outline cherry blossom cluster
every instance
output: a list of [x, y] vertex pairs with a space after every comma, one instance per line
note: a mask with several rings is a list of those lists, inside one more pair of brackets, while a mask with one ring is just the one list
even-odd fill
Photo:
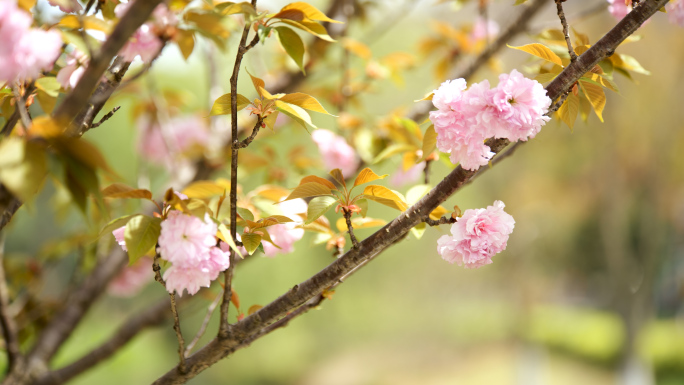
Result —
[[492, 263], [492, 257], [506, 248], [508, 239], [513, 230], [515, 223], [513, 217], [504, 211], [504, 203], [496, 200], [493, 205], [483, 209], [474, 209], [466, 210], [462, 217], [458, 218], [451, 228], [451, 235], [444, 235], [438, 239], [438, 252], [443, 259], [451, 263], [456, 262], [459, 266], [463, 265], [467, 268], [477, 268]]
[[550, 118], [545, 115], [550, 107], [551, 101], [542, 85], [534, 80], [528, 79], [514, 69], [510, 74], [500, 74], [497, 88], [491, 88], [487, 80], [474, 84], [468, 90], [465, 79], [446, 80], [434, 93], [432, 100], [434, 105], [438, 110], [430, 112], [430, 118], [437, 134], [437, 149], [450, 154], [450, 159], [455, 164], [459, 162], [464, 169], [473, 170], [487, 164], [494, 154], [484, 143], [487, 138], [505, 138], [513, 142], [533, 138]]
[[52, 69], [53, 64], [60, 54], [62, 42], [59, 32], [52, 30], [47, 31], [36, 28], [31, 28], [32, 20], [30, 15], [17, 7], [15, 0], [2, 0], [0, 4], [0, 34], [2, 41], [0, 47], [0, 83], [20, 81], [38, 78], [42, 71]]
[[161, 257], [172, 264], [165, 272], [163, 277], [166, 283], [166, 290], [171, 293], [175, 291], [181, 296], [186, 289], [191, 296], [197, 293], [201, 287], [209, 287], [212, 281], [216, 279], [221, 271], [226, 270], [230, 264], [229, 252], [224, 251], [218, 247], [216, 238], [217, 226], [207, 215], [202, 219], [176, 211], [170, 211], [166, 219], [161, 223], [161, 232], [158, 242]]
[[[166, 29], [172, 29], [178, 22], [176, 15], [163, 3], [155, 8], [152, 15], [152, 20], [144, 24], [130, 37], [128, 43], [121, 49], [120, 54], [127, 61], [133, 61], [138, 55], [144, 63], [150, 63], [159, 53], [163, 46], [163, 42], [160, 36], [164, 36], [168, 34]], [[115, 9], [116, 16], [120, 18], [124, 15], [132, 3], [132, 0], [127, 3], [121, 3]]]
[[[670, 23], [683, 27], [684, 27], [684, 0], [672, 0], [665, 6]], [[609, 4], [608, 9], [609, 13], [615, 18], [619, 20], [625, 17], [633, 9], [632, 0], [607, 0]], [[648, 23], [650, 20], [647, 20]]]
[[360, 160], [354, 149], [349, 145], [343, 137], [337, 135], [331, 131], [324, 129], [317, 129], [312, 134], [312, 139], [316, 144], [323, 159], [326, 168], [331, 169], [339, 168], [346, 177], [352, 175], [357, 171]]

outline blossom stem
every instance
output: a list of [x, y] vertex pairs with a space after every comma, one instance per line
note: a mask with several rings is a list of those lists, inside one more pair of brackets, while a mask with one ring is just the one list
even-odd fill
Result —
[[430, 174], [430, 167], [432, 160], [429, 160], [429, 159], [425, 161], [424, 174], [424, 182], [425, 184], [429, 184]]
[[258, 118], [256, 123], [250, 136], [241, 141], [236, 143], [235, 146], [238, 148], [245, 148], [254, 140], [263, 124], [264, 118], [260, 115], [258, 115]]
[[563, 0], [555, 0], [558, 16], [562, 25], [563, 30], [563, 34], [568, 48], [568, 54], [569, 52], [571, 62], [577, 61], [577, 56], [572, 46], [569, 35], [569, 30], [568, 25], [563, 9], [562, 4]]
[[109, 113], [105, 114], [97, 123], [93, 123], [90, 127], [91, 128], [95, 128], [99, 126], [112, 117], [120, 108], [120, 106], [116, 106], [116, 107], [112, 109]]
[[[178, 373], [182, 374], [186, 373], [185, 352], [184, 340], [182, 334], [175, 296], [175, 292], [170, 292], [169, 294], [174, 321], [174, 325], [173, 328], [176, 334], [179, 345], [178, 349], [179, 357]], [[160, 254], [156, 252], [153, 262], [153, 270], [155, 273], [155, 280], [161, 284], [166, 290], [166, 284], [161, 274], [161, 269], [159, 265]]]

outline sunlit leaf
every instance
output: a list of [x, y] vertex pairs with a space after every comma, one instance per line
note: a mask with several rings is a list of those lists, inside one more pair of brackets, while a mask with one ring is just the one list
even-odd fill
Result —
[[47, 172], [47, 162], [44, 149], [37, 143], [29, 142], [17, 137], [9, 137], [0, 141], [0, 182], [20, 200], [23, 202], [29, 201], [38, 191], [42, 185], [45, 176]]
[[548, 72], [550, 73], [544, 73], [536, 75], [534, 79], [538, 82], [542, 84], [549, 82], [556, 78], [559, 74]]
[[507, 45], [508, 47], [528, 53], [553, 63], [562, 66], [562, 62], [561, 58], [554, 53], [547, 47], [542, 44], [538, 43], [534, 43], [518, 47]]
[[[281, 18], [289, 12], [295, 11], [296, 12], [301, 12], [305, 18], [312, 20], [333, 23], [343, 23], [329, 18], [322, 12], [313, 6], [307, 3], [303, 2], [295, 2], [287, 5], [282, 8], [279, 13], [274, 16], [274, 18]], [[300, 17], [298, 16], [292, 16], [295, 17]], [[297, 20], [296, 18], [292, 20]]]
[[606, 97], [602, 87], [597, 85], [582, 81], [578, 81], [585, 95], [591, 104], [594, 111], [602, 123], [603, 121], [602, 113], [606, 103]]
[[241, 252], [237, 246], [231, 235], [230, 231], [225, 224], [219, 224], [218, 226], [219, 234], [219, 238], [230, 246], [240, 258], [244, 258]]
[[423, 154], [421, 159], [423, 160], [429, 156], [436, 148], [437, 139], [437, 135], [433, 125], [430, 125], [427, 129], [424, 135], [423, 139], [422, 152]]
[[123, 184], [118, 183], [114, 183], [102, 190], [103, 197], [116, 198], [139, 199], [145, 199], [152, 200], [152, 195], [151, 191], [144, 189], [136, 189]]
[[[192, 53], [194, 49], [195, 43], [195, 39], [193, 31], [178, 29], [175, 37], [175, 41], [179, 48], [185, 60], [187, 60]], [[213, 113], [213, 107], [212, 110]]]
[[264, 307], [260, 305], [252, 305], [248, 310], [247, 314], [250, 315], [254, 314], [256, 312], [262, 308]]
[[[231, 94], [229, 93], [223, 95], [216, 99], [211, 109], [210, 116], [231, 114]], [[238, 93], [237, 100], [237, 111], [241, 110], [251, 103], [249, 99], [242, 95]]]
[[371, 59], [372, 53], [369, 47], [365, 44], [350, 38], [346, 37], [341, 40], [342, 46], [349, 51], [354, 54], [365, 60]]
[[410, 151], [416, 151], [417, 149], [415, 146], [407, 144], [393, 144], [388, 146], [373, 159], [372, 163], [375, 164], [394, 155], [405, 152]]
[[[622, 54], [618, 55], [622, 62], [620, 66], [623, 69], [650, 76], [651, 72], [643, 68], [639, 62], [633, 57], [628, 55]], [[617, 55], [612, 55], [615, 56]]]
[[246, 233], [241, 235], [241, 240], [245, 248], [250, 255], [254, 253], [260, 245], [262, 238], [261, 234], [250, 233]]
[[286, 27], [275, 27], [279, 41], [287, 53], [295, 62], [303, 73], [305, 73], [303, 61], [305, 51], [305, 47], [303, 42], [299, 35], [291, 29]]
[[427, 226], [425, 222], [422, 222], [412, 228], [411, 229], [411, 233], [413, 234], [416, 239], [421, 239], [424, 234], [426, 230]]
[[156, 245], [158, 239], [161, 231], [161, 219], [144, 215], [139, 215], [130, 219], [126, 225], [124, 236], [126, 246], [128, 250], [129, 260], [129, 265], [134, 263]]
[[383, 186], [377, 185], [370, 185], [365, 188], [363, 193], [365, 198], [369, 199], [400, 211], [405, 211], [408, 206], [401, 197], [391, 190]]
[[298, 185], [292, 192], [285, 200], [289, 200], [299, 198], [303, 198], [317, 196], [328, 195], [332, 195], [331, 189], [328, 187], [318, 183], [312, 182], [308, 182]]
[[571, 92], [568, 96], [563, 104], [559, 109], [558, 113], [562, 121], [566, 123], [572, 131], [578, 113], [579, 107], [579, 98]]
[[376, 180], [383, 179], [389, 175], [385, 174], [381, 176], [376, 174], [369, 168], [364, 168], [359, 174], [355, 180], [354, 184], [352, 188], [365, 183], [371, 182]]
[[217, 6], [220, 11], [222, 15], [229, 15], [241, 13], [249, 16], [253, 17], [257, 16], [256, 10], [254, 8], [249, 2], [243, 2], [239, 3], [235, 3], [229, 4], [225, 7], [221, 7]]
[[302, 93], [290, 93], [292, 94], [287, 94], [280, 98], [280, 101], [298, 106], [307, 110], [318, 112], [333, 116], [326, 110], [323, 107], [315, 98], [309, 95]]
[[111, 234], [111, 232], [126, 225], [131, 218], [132, 218], [138, 215], [136, 214], [132, 215], [126, 215], [112, 220], [105, 225], [102, 229], [98, 235], [98, 238], [106, 234]]
[[312, 122], [309, 114], [305, 110], [298, 106], [291, 104], [285, 103], [279, 100], [275, 100], [275, 104], [278, 110], [293, 119], [303, 127], [306, 129], [307, 124], [314, 128], [318, 128]]
[[61, 87], [61, 85], [55, 77], [46, 76], [36, 80], [35, 83], [36, 88], [43, 91], [47, 94], [53, 97], [57, 97], [59, 95], [59, 91]]
[[218, 179], [217, 181], [203, 180], [193, 182], [183, 189], [182, 193], [190, 198], [205, 199], [217, 196], [221, 196], [226, 190], [230, 190], [230, 182], [223, 179]]
[[310, 224], [324, 214], [338, 202], [337, 198], [330, 196], [321, 196], [312, 199], [308, 205], [307, 212], [307, 216], [305, 224]]
[[222, 24], [222, 17], [216, 13], [193, 10], [186, 11], [183, 16], [186, 21], [196, 24], [200, 29], [205, 31], [212, 35], [221, 39], [227, 39], [230, 35], [230, 31], [225, 28]]
[[335, 40], [330, 37], [324, 27], [317, 23], [313, 22], [299, 21], [301, 22], [285, 19], [281, 19], [282, 22], [289, 25], [307, 32], [312, 34], [324, 40], [331, 42], [335, 42]]
[[237, 214], [244, 219], [249, 221], [253, 221], [254, 220], [254, 216], [253, 214], [250, 210], [245, 208], [237, 207], [236, 210]]
[[263, 97], [262, 93], [261, 88], [265, 88], [265, 81], [260, 78], [251, 75], [248, 70], [247, 72], [250, 77], [252, 82], [255, 89], [259, 95], [259, 96]]
[[[356, 217], [351, 220], [353, 229], [357, 230], [358, 229], [369, 228], [383, 226], [388, 222], [381, 219], [368, 218]], [[337, 229], [341, 232], [347, 231], [346, 218], [342, 217], [337, 220], [336, 225]]]
[[335, 185], [327, 179], [319, 177], [314, 175], [304, 177], [300, 182], [300, 185], [304, 183], [310, 183], [308, 182], [318, 183], [323, 185], [331, 189], [331, 190], [336, 189], [337, 189]]

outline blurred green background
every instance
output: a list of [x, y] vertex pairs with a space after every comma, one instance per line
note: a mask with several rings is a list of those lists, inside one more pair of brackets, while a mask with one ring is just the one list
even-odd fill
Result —
[[[684, 129], [684, 33], [660, 13], [639, 32], [643, 40], [623, 46], [619, 51], [636, 57], [652, 74], [616, 79], [622, 93], [609, 94], [603, 124], [593, 114], [586, 125], [579, 121], [572, 132], [554, 120], [514, 155], [450, 198], [445, 207], [482, 208], [500, 199], [517, 222], [506, 251], [494, 258], [495, 264], [468, 271], [443, 261], [436, 252], [436, 240], [449, 228], [429, 229], [421, 240], [408, 237], [347, 280], [324, 305], [218, 363], [191, 382], [195, 384], [300, 384], [304, 385], [365, 384], [684, 384]], [[349, 34], [359, 40], [373, 36], [371, 48], [375, 57], [396, 51], [417, 52], [418, 41], [430, 32], [430, 18], [454, 25], [472, 21], [476, 1], [457, 11], [451, 2], [421, 1], [407, 4], [386, 0], [370, 8], [366, 24], [352, 23]], [[258, 256], [238, 267], [234, 281], [245, 312], [250, 305], [267, 303], [333, 261], [323, 245], [311, 246], [312, 236], [306, 235], [292, 254], [271, 259]], [[6, 234], [7, 261], [19, 270], [51, 243], [88, 228], [88, 221], [73, 209], [61, 220], [55, 206], [54, 187], [48, 184], [36, 203], [19, 211]], [[150, 383], [176, 363], [177, 342], [170, 326], [146, 331], [114, 357], [72, 381], [76, 384]], [[135, 176], [145, 171], [159, 196], [167, 187], [168, 175], [140, 163], [135, 146], [137, 129], [130, 115], [136, 102], [122, 97], [115, 102], [124, 107], [109, 122], [85, 135], [99, 146], [115, 170], [132, 186], [139, 183]], [[129, 316], [166, 295], [157, 284], [151, 284], [134, 299], [107, 298], [94, 307], [55, 360], [56, 367], [70, 362], [106, 339]], [[174, 47], [168, 47], [151, 72], [158, 88], [174, 88], [186, 95], [186, 112], [210, 106], [203, 42], [187, 64]], [[371, 118], [408, 105], [439, 85], [432, 74], [434, 60], [426, 60], [404, 74], [403, 88], [387, 80], [376, 83], [352, 112]], [[60, 302], [78, 259], [74, 252], [46, 265], [40, 290], [44, 300]], [[595, 6], [596, 1], [565, 2], [572, 27], [596, 40], [616, 22], [604, 10], [575, 21], [572, 16]], [[317, 152], [306, 131], [290, 124], [272, 134], [260, 135], [254, 150], [258, 153], [262, 142], [285, 154], [291, 145], [304, 143], [313, 157]], [[212, 298], [200, 295], [180, 313], [186, 340], [194, 335]], [[273, 41], [249, 53], [245, 66], [268, 80], [265, 71], [272, 66]], [[314, 80], [338, 82], [340, 49], [333, 47], [326, 63], [307, 73]], [[499, 56], [503, 72], [531, 66], [525, 54], [505, 48]], [[514, 20], [512, 1], [492, 2], [489, 15], [504, 27]], [[234, 54], [232, 44], [218, 59], [223, 92], [227, 92]], [[558, 24], [551, 4], [531, 24], [531, 34]], [[241, 174], [246, 191], [264, 183], [264, 171]], [[373, 167], [377, 173], [394, 173], [400, 161], [396, 158]], [[372, 205], [368, 215], [391, 220], [396, 212]], [[451, 171], [443, 163], [433, 166], [432, 182]], [[496, 85], [497, 73], [484, 68], [473, 81], [489, 78]], [[260, 1], [260, 7], [273, 11], [287, 3], [282, 1]], [[247, 95], [254, 94], [244, 72], [239, 88]], [[335, 128], [335, 120], [314, 116], [320, 127]], [[509, 44], [529, 44], [533, 38], [523, 33]], [[375, 25], [391, 22], [384, 34], [375, 39]], [[203, 343], [210, 339], [218, 321], [215, 314]], [[300, 175], [289, 174], [285, 186], [295, 186]], [[352, 68], [363, 70], [360, 61], [352, 58]], [[366, 237], [373, 230], [360, 230], [357, 236]], [[215, 118], [225, 127], [228, 118]]]

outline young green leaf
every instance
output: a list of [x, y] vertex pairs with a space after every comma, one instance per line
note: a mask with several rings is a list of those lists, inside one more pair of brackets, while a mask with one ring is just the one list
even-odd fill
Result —
[[130, 219], [126, 225], [124, 235], [126, 246], [128, 250], [129, 260], [129, 264], [132, 264], [148, 252], [152, 248], [156, 245], [161, 231], [161, 219], [144, 215], [139, 215]]
[[331, 189], [328, 187], [318, 183], [312, 182], [309, 182], [298, 185], [285, 200], [285, 201], [298, 198], [304, 198], [308, 197], [328, 195], [332, 195]]
[[335, 197], [329, 196], [322, 196], [314, 198], [309, 202], [307, 210], [307, 217], [305, 223], [307, 225], [311, 223], [327, 212], [331, 208], [339, 202]]
[[244, 258], [244, 257], [237, 246], [232, 237], [230, 231], [225, 225], [226, 224], [219, 224], [218, 229], [220, 234], [218, 234], [222, 241], [226, 242], [237, 254], [240, 258]]
[[151, 191], [144, 189], [136, 189], [123, 184], [118, 183], [114, 183], [102, 190], [102, 196], [106, 198], [138, 199], [145, 199], [152, 200], [152, 195]]
[[303, 2], [295, 2], [287, 5], [282, 8], [279, 13], [273, 17], [281, 17], [277, 15], [283, 14], [289, 11], [298, 11], [302, 13], [305, 17], [311, 20], [327, 22], [332, 23], [343, 23], [329, 18], [322, 12], [313, 6], [307, 3]]
[[249, 210], [245, 208], [237, 207], [236, 210], [238, 215], [244, 219], [247, 220], [252, 221], [254, 220], [254, 216], [253, 213]]
[[428, 157], [436, 149], [437, 135], [433, 125], [431, 124], [427, 129], [424, 135], [423, 139], [422, 150], [422, 154], [421, 161]]
[[243, 244], [249, 255], [253, 254], [257, 249], [261, 243], [262, 237], [260, 234], [250, 233], [246, 233], [241, 235], [241, 239]]
[[318, 100], [311, 96], [303, 93], [294, 93], [290, 94], [287, 94], [280, 98], [280, 101], [301, 107], [308, 110], [317, 112], [333, 116], [318, 102]]
[[299, 21], [290, 20], [285, 18], [281, 18], [282, 22], [289, 25], [307, 32], [312, 34], [318, 37], [323, 40], [331, 42], [335, 42], [335, 40], [330, 37], [324, 27], [317, 23], [313, 22], [308, 22], [303, 20]]
[[291, 104], [285, 103], [279, 100], [276, 100], [275, 103], [277, 110], [285, 114], [294, 120], [307, 130], [307, 124], [313, 128], [317, 128], [312, 122], [309, 114], [305, 110], [298, 106]]
[[286, 27], [275, 27], [279, 41], [287, 53], [295, 62], [303, 73], [305, 73], [303, 62], [305, 47], [299, 35], [291, 29]]

